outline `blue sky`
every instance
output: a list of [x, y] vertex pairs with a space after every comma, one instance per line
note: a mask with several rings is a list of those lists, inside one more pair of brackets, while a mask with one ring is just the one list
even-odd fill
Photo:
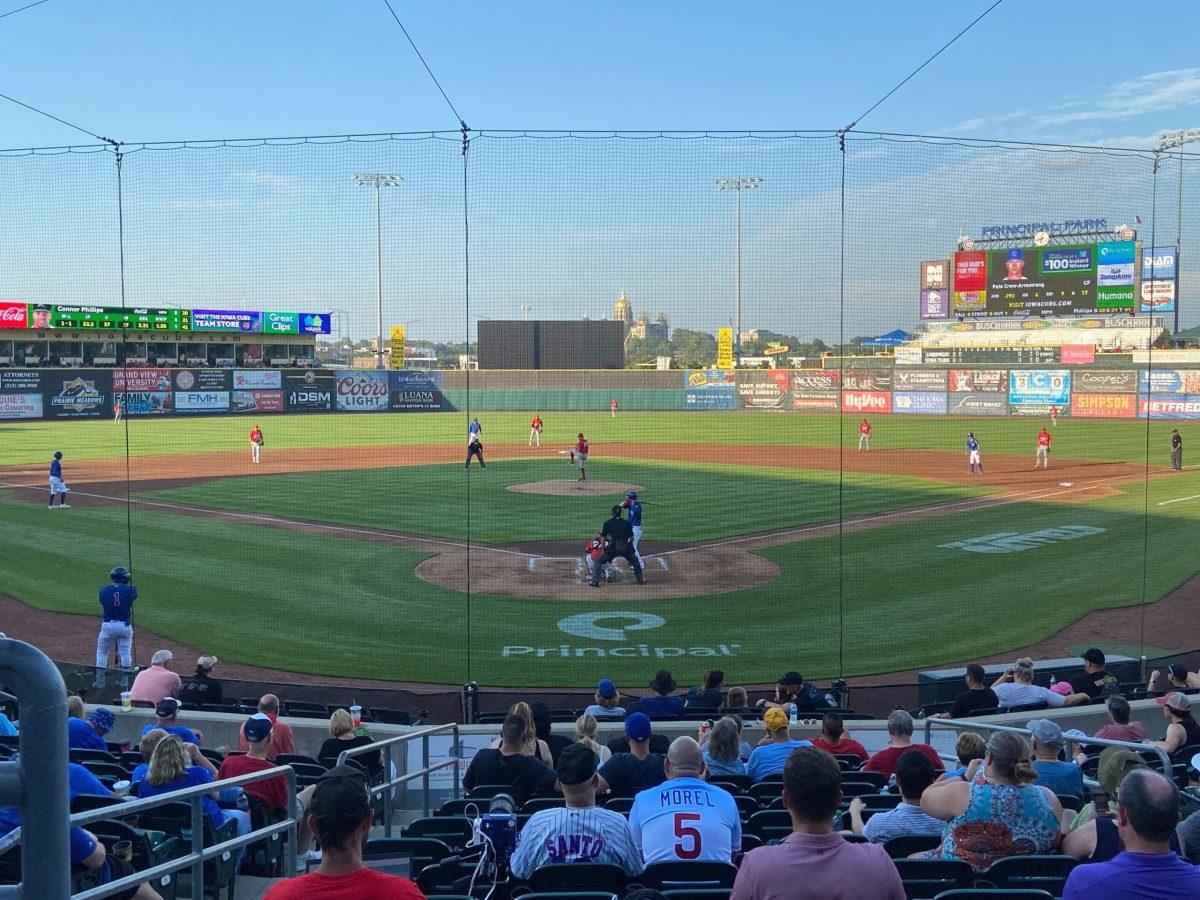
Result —
[[[707, 3], [598, 4], [451, 2], [394, 5], [467, 122], [479, 129], [711, 130], [833, 129], [850, 121], [987, 4], [974, 2], [743, 5]], [[831, 143], [495, 141], [472, 158], [473, 315], [513, 317], [525, 301], [546, 317], [604, 314], [620, 288], [642, 309], [665, 309], [676, 323], [711, 329], [729, 317], [731, 199], [709, 189], [716, 174], [762, 174], [768, 181], [747, 203], [744, 235], [746, 324], [829, 335], [838, 159]], [[0, 91], [126, 142], [416, 131], [453, 128], [456, 124], [381, 2], [98, 3], [53, 0], [1, 20]], [[357, 334], [373, 326], [372, 197], [346, 187], [348, 173], [366, 167], [401, 168], [409, 181], [386, 199], [385, 294], [388, 317], [430, 337], [462, 334], [461, 169], [451, 142], [418, 141], [319, 148], [152, 152], [127, 158], [126, 203], [130, 302], [345, 309]], [[1200, 4], [1007, 1], [861, 124], [865, 130], [1147, 148], [1160, 130], [1200, 126], [1200, 73], [1195, 50]], [[1148, 177], [1138, 156], [1096, 160], [863, 142], [850, 162], [850, 281], [846, 326], [855, 333], [914, 323], [916, 263], [986, 222], [1098, 214], [1120, 221], [1148, 212]], [[0, 256], [10, 259], [0, 289], [9, 298], [69, 302], [114, 294], [111, 159], [72, 156], [41, 161], [6, 159]], [[10, 104], [0, 102], [0, 147], [87, 143], [86, 137]], [[1174, 228], [1173, 184], [1157, 216]], [[1200, 224], [1187, 212], [1184, 244]]]

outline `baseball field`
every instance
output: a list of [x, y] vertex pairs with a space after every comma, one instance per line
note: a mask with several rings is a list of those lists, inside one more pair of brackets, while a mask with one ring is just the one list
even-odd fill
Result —
[[[1039, 419], [879, 416], [870, 452], [857, 452], [857, 416], [720, 412], [547, 413], [541, 448], [528, 447], [529, 414], [480, 412], [488, 468], [464, 470], [466, 418], [460, 413], [273, 415], [262, 421], [266, 442], [261, 464], [250, 463], [246, 417], [0, 424], [0, 594], [53, 614], [79, 646], [91, 643], [97, 619], [96, 591], [113, 565], [131, 564], [140, 593], [135, 627], [231, 661], [310, 675], [454, 684], [470, 679], [493, 685], [582, 685], [599, 672], [639, 685], [664, 664], [685, 684], [718, 666], [743, 682], [768, 682], [792, 667], [816, 678], [906, 670], [1017, 650], [1053, 638], [1098, 611], [1160, 602], [1200, 571], [1189, 550], [1200, 540], [1200, 470], [1169, 471], [1170, 422], [1064, 420], [1055, 428], [1050, 470], [1032, 470]], [[644, 505], [646, 585], [638, 586], [620, 562], [617, 580], [591, 589], [582, 570], [582, 548], [629, 489], [638, 490]], [[46, 509], [46, 472], [52, 452], [61, 449], [71, 509]], [[582, 430], [593, 446], [582, 485], [565, 452]], [[964, 443], [968, 430], [981, 440], [985, 475], [969, 476]], [[1175, 628], [1152, 649], [1190, 649], [1195, 628]], [[1186, 448], [1200, 431], [1181, 424]], [[19, 615], [2, 630], [21, 637]], [[139, 657], [154, 649], [138, 638]]]

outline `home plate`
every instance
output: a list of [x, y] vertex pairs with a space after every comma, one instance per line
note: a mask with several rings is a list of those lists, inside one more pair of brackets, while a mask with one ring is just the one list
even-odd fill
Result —
[[1069, 487], [1074, 486], [1074, 482], [1059, 482], [1060, 486], [1067, 487]]

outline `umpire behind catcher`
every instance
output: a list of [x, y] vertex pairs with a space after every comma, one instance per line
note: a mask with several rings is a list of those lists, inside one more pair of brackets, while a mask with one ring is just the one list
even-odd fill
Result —
[[596, 561], [590, 583], [594, 587], [599, 587], [598, 575], [605, 565], [617, 557], [624, 557], [632, 568], [638, 584], [644, 584], [643, 570], [633, 544], [633, 530], [629, 522], [622, 518], [622, 507], [614, 506], [611, 511], [613, 516], [603, 524], [601, 532], [608, 541], [608, 546]]

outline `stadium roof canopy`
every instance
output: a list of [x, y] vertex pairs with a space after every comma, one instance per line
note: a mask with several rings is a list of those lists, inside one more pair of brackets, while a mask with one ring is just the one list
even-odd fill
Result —
[[861, 346], [874, 347], [893, 347], [901, 345], [911, 340], [913, 335], [900, 329], [897, 329], [885, 334], [866, 340], [862, 341]]

